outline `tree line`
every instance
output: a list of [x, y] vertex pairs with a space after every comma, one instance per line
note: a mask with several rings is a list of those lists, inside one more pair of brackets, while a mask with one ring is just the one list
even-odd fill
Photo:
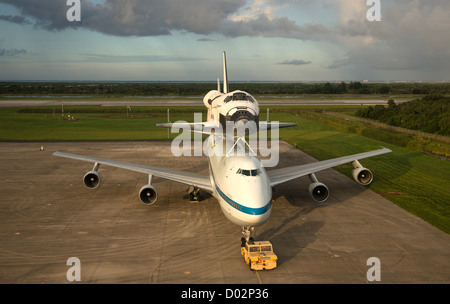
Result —
[[[209, 91], [217, 88], [217, 83], [208, 82], [196, 82], [192, 83], [182, 82], [165, 83], [161, 82], [78, 82], [0, 82], [0, 95], [60, 95], [64, 94], [75, 95], [133, 96], [203, 96]], [[295, 83], [263, 82], [238, 82], [230, 83], [230, 90], [243, 90], [255, 95], [289, 95], [322, 94], [379, 94], [383, 95], [392, 94], [450, 94], [450, 83], [364, 83], [356, 82]]]
[[450, 97], [446, 97], [442, 95], [428, 95], [422, 98], [398, 104], [396, 104], [394, 100], [390, 99], [387, 106], [379, 105], [373, 106], [358, 110], [355, 116], [366, 118], [373, 119], [390, 125], [439, 135], [450, 136]]

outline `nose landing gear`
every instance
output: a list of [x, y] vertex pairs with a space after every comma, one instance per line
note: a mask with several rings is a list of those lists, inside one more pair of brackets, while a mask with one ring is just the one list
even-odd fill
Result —
[[244, 247], [246, 243], [252, 244], [254, 241], [254, 237], [256, 237], [255, 227], [249, 226], [245, 226], [243, 227], [242, 228], [242, 234], [241, 243], [241, 247]]

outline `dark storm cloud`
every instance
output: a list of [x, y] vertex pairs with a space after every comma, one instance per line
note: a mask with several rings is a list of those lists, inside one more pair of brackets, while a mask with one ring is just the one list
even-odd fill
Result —
[[87, 0], [81, 0], [81, 23], [67, 21], [66, 14], [69, 8], [64, 0], [0, 0], [0, 2], [7, 3], [19, 9], [22, 14], [32, 17], [36, 20], [35, 25], [48, 30], [60, 30], [70, 27], [78, 26], [103, 33], [118, 36], [142, 36], [169, 35], [172, 30], [186, 31], [201, 34], [207, 34], [218, 31], [220, 23], [245, 4], [246, 0], [228, 0], [222, 1], [200, 0], [117, 0], [107, 0], [102, 4], [95, 4]]
[[102, 5], [93, 5], [88, 2], [82, 4], [83, 10], [82, 15], [83, 25], [93, 30], [108, 34], [120, 36], [145, 36], [168, 35], [173, 31], [183, 31], [206, 35], [218, 31], [220, 22], [228, 17], [228, 15], [238, 10], [241, 6], [245, 4], [245, 0], [210, 1], [211, 0], [167, 0], [163, 1], [155, 0], [108, 0]]
[[4, 15], [0, 15], [0, 20], [2, 20], [13, 23], [20, 24], [30, 24], [30, 20], [29, 22], [24, 16], [18, 16]]
[[329, 30], [325, 27], [319, 24], [308, 24], [300, 26], [293, 21], [285, 17], [270, 19], [267, 15], [261, 14], [255, 19], [245, 21], [238, 21], [224, 20], [221, 25], [221, 34], [231, 37], [248, 36], [277, 37], [307, 40], [318, 40], [329, 33]]
[[39, 27], [41, 27], [49, 30], [56, 29], [62, 29], [70, 26], [70, 24], [66, 18], [66, 13], [69, 7], [66, 4], [65, 0], [61, 1], [55, 0], [40, 1], [26, 0], [1, 0], [0, 2], [6, 3], [11, 5], [15, 7], [20, 10], [23, 15], [31, 17], [35, 20], [34, 24]]
[[229, 37], [248, 36], [283, 37], [302, 39], [313, 39], [328, 32], [327, 28], [316, 24], [298, 25], [293, 21], [285, 17], [275, 18], [270, 18], [262, 12], [254, 19], [242, 21], [233, 21], [230, 17], [246, 7], [248, 1], [244, 0], [117, 0], [107, 0], [102, 4], [95, 4], [87, 0], [81, 0], [81, 22], [67, 22], [66, 14], [69, 7], [64, 0], [0, 0], [19, 9], [23, 15], [29, 16], [35, 20], [35, 26], [49, 30], [61, 30], [71, 27], [79, 27], [115, 36], [147, 36], [170, 35], [172, 31], [189, 32], [204, 35], [218, 33]]
[[[276, 37], [325, 42], [329, 48], [329, 57], [337, 53], [347, 55], [334, 58], [327, 66], [332, 69], [339, 69], [349, 67], [383, 70], [410, 70], [439, 69], [444, 75], [450, 66], [450, 41], [447, 37], [450, 32], [450, 0], [387, 0], [381, 2], [381, 22], [369, 22], [366, 18], [366, 13], [369, 8], [364, 0], [285, 0], [261, 0], [257, 1], [243, 0], [105, 0], [99, 4], [86, 0], [81, 0], [81, 22], [68, 22], [66, 16], [68, 8], [65, 0], [0, 0], [18, 9], [19, 16], [0, 16], [0, 20], [21, 24], [31, 22], [36, 27], [51, 30], [62, 30], [68, 28], [80, 28], [116, 36], [146, 36], [169, 35], [174, 32], [193, 33], [205, 36], [199, 41], [207, 41], [209, 34], [219, 34], [229, 37]], [[271, 13], [254, 7], [264, 8], [289, 7], [318, 13], [321, 19], [316, 22], [300, 24], [290, 18]]]

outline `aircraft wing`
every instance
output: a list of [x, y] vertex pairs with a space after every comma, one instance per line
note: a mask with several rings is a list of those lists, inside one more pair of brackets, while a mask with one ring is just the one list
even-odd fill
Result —
[[269, 130], [273, 129], [277, 129], [289, 127], [297, 126], [297, 123], [281, 122], [270, 122], [262, 121], [260, 122], [259, 123], [259, 131]]
[[[155, 125], [158, 127], [185, 129], [189, 130], [193, 132], [205, 134], [210, 135], [212, 130], [215, 130], [216, 134], [221, 134], [222, 130], [220, 124], [212, 121], [211, 122], [191, 123], [165, 123]], [[258, 131], [264, 131], [273, 129], [277, 129], [289, 127], [297, 126], [297, 123], [279, 122], [269, 122], [263, 121], [265, 122], [259, 122]], [[256, 129], [253, 130], [252, 133], [256, 131]]]
[[[184, 122], [168, 123], [156, 124], [157, 127], [169, 128], [189, 130], [195, 133], [201, 133], [206, 135], [210, 135], [211, 134], [211, 130], [216, 130], [216, 129], [221, 131], [220, 126], [219, 124], [213, 121], [208, 121], [210, 122], [200, 122], [192, 123]], [[217, 132], [220, 133], [222, 132]]]
[[371, 157], [379, 155], [386, 153], [392, 152], [390, 149], [385, 148], [377, 150], [351, 155], [317, 162], [301, 165], [267, 171], [269, 177], [271, 182], [271, 187], [288, 181], [293, 179], [330, 168], [336, 166], [351, 162], [355, 160]]
[[211, 184], [210, 179], [208, 176], [200, 174], [182, 171], [168, 169], [148, 166], [130, 163], [85, 156], [60, 152], [53, 152], [53, 155], [73, 159], [110, 166], [129, 170], [137, 172], [160, 177], [179, 182], [197, 187], [212, 193], [213, 190]]

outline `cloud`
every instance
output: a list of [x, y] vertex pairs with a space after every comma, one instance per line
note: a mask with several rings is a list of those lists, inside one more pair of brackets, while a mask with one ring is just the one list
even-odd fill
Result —
[[153, 55], [116, 55], [98, 54], [94, 54], [84, 53], [80, 54], [83, 58], [83, 62], [97, 62], [110, 63], [133, 62], [169, 62], [190, 61], [196, 61], [203, 60], [202, 58], [184, 57], [167, 56]]
[[284, 65], [306, 65], [312, 63], [311, 61], [298, 60], [294, 59], [295, 60], [287, 60], [279, 63], [277, 64]]
[[7, 49], [1, 48], [0, 51], [0, 56], [17, 56], [23, 54], [27, 54], [27, 51], [24, 49]]
[[[271, 1], [255, 0], [249, 7], [246, 0], [106, 0], [102, 3], [94, 3], [89, 0], [81, 0], [81, 22], [69, 22], [65, 16], [69, 8], [63, 0], [0, 0], [0, 2], [7, 3], [19, 9], [22, 14], [33, 19], [36, 27], [48, 30], [63, 30], [67, 28], [82, 28], [116, 36], [147, 36], [170, 35], [173, 31], [188, 32], [202, 35], [219, 34], [230, 37], [247, 36], [284, 37], [299, 39], [315, 39], [315, 35], [320, 35], [329, 30], [318, 24], [308, 24], [304, 26], [300, 26], [294, 21], [286, 17], [277, 17], [277, 11], [286, 5], [269, 5], [265, 3]], [[12, 16], [3, 19], [12, 22], [18, 22], [21, 17]]]
[[200, 38], [195, 41], [204, 42], [210, 42], [214, 41], [214, 40], [207, 38]]
[[[365, 18], [368, 8], [365, 0], [213, 0], [81, 0], [81, 22], [68, 22], [66, 18], [68, 7], [65, 0], [0, 0], [16, 8], [19, 12], [18, 16], [1, 15], [0, 20], [21, 24], [31, 23], [36, 27], [52, 31], [74, 28], [84, 29], [115, 36], [147, 36], [170, 35], [174, 33], [194, 33], [203, 36], [198, 41], [207, 41], [208, 35], [217, 34], [229, 37], [273, 37], [324, 42], [320, 46], [326, 45], [330, 63], [326, 66], [331, 69], [357, 68], [381, 70], [408, 70], [439, 69], [444, 75], [450, 67], [450, 41], [447, 37], [450, 32], [450, 23], [447, 18], [450, 13], [450, 0], [381, 0], [381, 22], [370, 22]], [[318, 18], [303, 20], [304, 14], [297, 14], [300, 10]]]
[[0, 20], [2, 20], [13, 23], [20, 24], [31, 24], [31, 22], [27, 20], [24, 16], [18, 16], [4, 15], [0, 15]]
[[276, 19], [276, 12], [288, 6], [287, 4], [275, 3], [270, 0], [254, 0], [253, 2], [249, 3], [249, 5], [245, 7], [234, 15], [229, 17], [228, 19], [234, 21], [239, 22], [243, 21], [244, 22], [251, 20], [257, 19], [259, 16], [264, 15], [270, 20]]
[[62, 30], [68, 28], [79, 27], [115, 36], [147, 36], [170, 35], [172, 31], [184, 31], [202, 34], [207, 34], [218, 31], [220, 23], [240, 8], [245, 5], [246, 0], [223, 0], [219, 1], [203, 0], [120, 0], [106, 0], [102, 3], [94, 3], [89, 0], [81, 0], [81, 22], [69, 22], [65, 16], [69, 8], [64, 0], [0, 0], [0, 2], [7, 3], [19, 9], [21, 13], [34, 19], [36, 26], [49, 30]]

